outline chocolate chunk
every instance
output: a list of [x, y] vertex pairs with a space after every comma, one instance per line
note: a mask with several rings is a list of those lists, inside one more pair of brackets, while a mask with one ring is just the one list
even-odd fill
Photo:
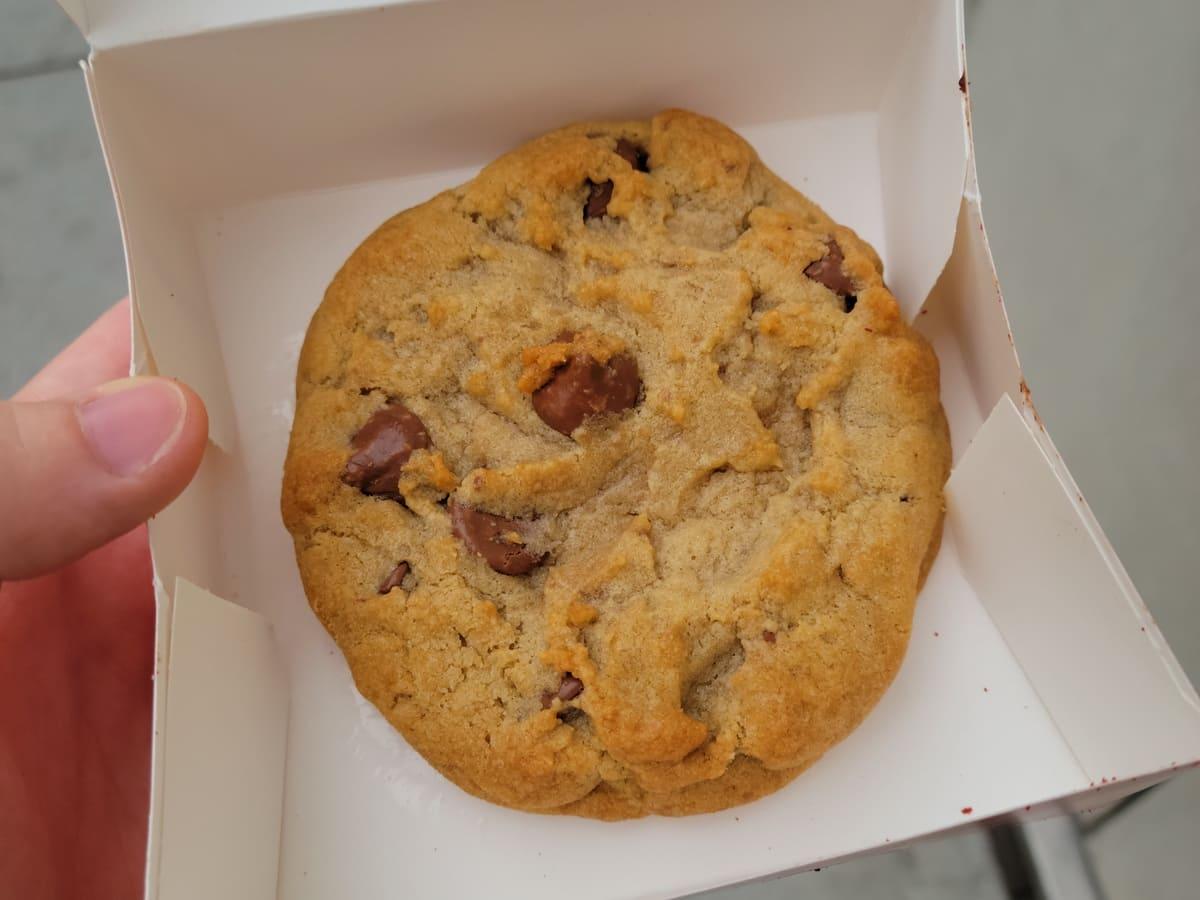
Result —
[[625, 159], [636, 171], [648, 172], [648, 154], [646, 150], [625, 138], [619, 138], [616, 144], [615, 153]]
[[393, 589], [401, 586], [402, 581], [409, 571], [409, 563], [401, 561], [394, 568], [380, 584], [378, 591], [381, 595], [389, 593]]
[[568, 672], [564, 674], [557, 693], [558, 698], [564, 701], [569, 701], [577, 697], [583, 692], [584, 688], [583, 682]]
[[555, 369], [550, 379], [532, 394], [532, 404], [535, 411], [544, 422], [561, 433], [569, 436], [585, 419], [598, 414], [620, 412], [635, 406], [639, 399], [641, 384], [637, 363], [632, 357], [624, 354], [615, 355], [602, 365], [586, 353], [570, 356], [567, 362]]
[[414, 450], [431, 447], [432, 442], [421, 420], [400, 402], [394, 402], [374, 413], [350, 441], [354, 451], [341, 476], [345, 484], [358, 488], [365, 494], [397, 497], [398, 484], [402, 469]]
[[493, 570], [505, 575], [520, 575], [528, 573], [541, 562], [543, 555], [536, 555], [519, 540], [525, 525], [517, 521], [486, 513], [452, 500], [448, 505], [452, 531], [469, 550], [482, 557]]
[[565, 702], [572, 700], [579, 696], [584, 690], [583, 682], [568, 672], [563, 675], [557, 691], [544, 691], [541, 695], [541, 705], [544, 710], [550, 708], [556, 697]]
[[843, 297], [843, 306], [844, 310], [847, 314], [853, 311], [857, 302], [857, 296], [853, 294]]
[[[824, 257], [811, 263], [805, 268], [804, 273], [810, 278], [822, 284], [835, 293], [847, 297], [854, 294], [855, 288], [849, 277], [842, 271], [843, 255], [839, 245], [836, 241], [831, 240], [826, 245], [827, 251]], [[848, 304], [847, 313], [853, 308], [852, 304]]]
[[767, 643], [772, 644], [776, 644], [776, 633], [772, 631], [768, 630], [764, 630], [762, 633], [763, 640]]
[[611, 199], [614, 186], [612, 180], [596, 183], [588, 180], [589, 192], [583, 211], [584, 221], [605, 216], [607, 212], [608, 203]]

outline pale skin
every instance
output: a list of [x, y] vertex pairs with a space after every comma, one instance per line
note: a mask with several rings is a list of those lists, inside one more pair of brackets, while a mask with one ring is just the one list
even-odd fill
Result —
[[130, 357], [129, 308], [124, 300], [102, 316], [10, 400], [0, 403], [0, 896], [61, 900], [141, 897], [147, 826], [155, 611], [145, 522], [184, 490], [200, 462], [208, 431], [203, 402], [187, 388], [167, 379], [126, 380]]

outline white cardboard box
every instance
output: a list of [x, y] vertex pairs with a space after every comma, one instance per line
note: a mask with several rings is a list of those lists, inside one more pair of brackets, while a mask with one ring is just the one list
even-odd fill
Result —
[[[134, 308], [135, 369], [186, 379], [209, 404], [212, 440], [196, 483], [151, 525], [159, 615], [147, 898], [410, 898], [495, 896], [601, 898], [666, 897], [823, 864], [1004, 814], [1035, 815], [1105, 803], [1200, 760], [1200, 704], [1038, 420], [1018, 365], [981, 220], [965, 87], [962, 12], [957, 0], [741, 0], [610, 0], [604, 4], [535, 0], [366, 4], [352, 0], [60, 0], [94, 47], [84, 68], [123, 226]], [[737, 126], [771, 167], [873, 243], [887, 264], [888, 281], [939, 355], [955, 454], [943, 547], [918, 603], [910, 651], [895, 684], [861, 728], [783, 791], [749, 806], [700, 817], [609, 823], [517, 813], [468, 797], [432, 771], [355, 691], [340, 655], [307, 608], [277, 507], [280, 473], [292, 411], [294, 365], [307, 321], [341, 260], [383, 218], [469, 176], [478, 166], [526, 138], [571, 120], [644, 115], [679, 104]]]

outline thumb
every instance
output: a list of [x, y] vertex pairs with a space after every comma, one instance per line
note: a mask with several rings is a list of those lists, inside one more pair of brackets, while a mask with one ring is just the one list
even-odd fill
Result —
[[198, 467], [206, 442], [207, 418], [201, 399], [189, 389], [167, 378], [139, 377], [110, 382], [77, 399], [36, 402], [0, 402], [0, 582], [46, 573], [129, 531], [163, 508], [183, 490]]

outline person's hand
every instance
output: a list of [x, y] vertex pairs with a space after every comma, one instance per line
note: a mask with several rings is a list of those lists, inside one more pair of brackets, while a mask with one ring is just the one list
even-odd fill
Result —
[[200, 463], [208, 430], [202, 401], [186, 387], [162, 378], [126, 379], [130, 349], [129, 303], [123, 301], [103, 316], [9, 402], [0, 402], [0, 898], [132, 898], [141, 897], [148, 815], [155, 612], [145, 522], [183, 490]]

